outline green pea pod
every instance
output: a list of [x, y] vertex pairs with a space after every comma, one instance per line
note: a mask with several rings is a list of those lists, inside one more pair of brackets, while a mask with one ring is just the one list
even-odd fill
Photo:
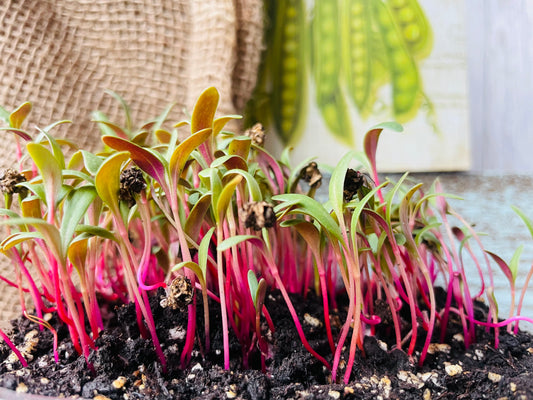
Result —
[[268, 85], [271, 80], [271, 68], [273, 41], [275, 22], [276, 6], [273, 2], [265, 1], [263, 8], [263, 21], [264, 25], [263, 48], [261, 59], [258, 69], [257, 81], [251, 99], [247, 102], [243, 116], [243, 124], [245, 128], [249, 128], [258, 122], [266, 126], [271, 126], [271, 117], [270, 113], [271, 105], [271, 97]]
[[277, 132], [286, 144], [292, 144], [297, 141], [303, 130], [307, 106], [307, 76], [305, 62], [306, 55], [305, 49], [306, 45], [305, 28], [305, 5], [303, 0], [279, 0], [277, 5], [274, 22], [274, 35], [272, 45], [272, 49], [269, 54], [270, 60], [266, 61], [271, 69], [272, 87], [272, 99], [271, 103], [272, 121]]
[[368, 117], [377, 98], [376, 93], [380, 86], [386, 82], [388, 74], [382, 64], [377, 64], [375, 54], [375, 43], [372, 22], [372, 15], [369, 0], [341, 0], [340, 9], [342, 33], [341, 37], [342, 53], [342, 76], [346, 85], [348, 92], [362, 117]]
[[419, 76], [417, 66], [406, 45], [399, 28], [392, 16], [389, 6], [382, 0], [374, 0], [371, 2], [373, 11], [373, 17], [377, 24], [386, 51], [391, 79], [393, 103], [394, 114], [398, 122], [405, 122], [413, 118], [416, 114], [419, 108], [422, 99]]
[[311, 27], [312, 33], [312, 62], [313, 74], [316, 90], [316, 103], [328, 128], [339, 140], [348, 145], [353, 145], [353, 137], [348, 109], [340, 86], [341, 58], [341, 38], [339, 6], [338, 0], [321, 0], [315, 1], [313, 18]]
[[398, 25], [407, 46], [413, 57], [417, 59], [422, 59], [428, 56], [431, 52], [433, 45], [433, 33], [429, 22], [425, 14], [419, 4], [417, 0], [388, 0], [388, 4], [392, 12], [393, 17]]

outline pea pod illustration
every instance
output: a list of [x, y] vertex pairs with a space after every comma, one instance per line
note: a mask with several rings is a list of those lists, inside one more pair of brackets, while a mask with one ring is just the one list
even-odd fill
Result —
[[388, 4], [392, 12], [393, 17], [398, 25], [407, 46], [412, 56], [417, 59], [422, 59], [429, 55], [432, 49], [433, 43], [433, 37], [431, 27], [424, 13], [417, 0], [388, 0]]
[[342, 75], [347, 85], [348, 91], [360, 113], [364, 115], [368, 114], [369, 108], [372, 79], [371, 58], [371, 24], [369, 23], [371, 15], [371, 11], [366, 0], [341, 0], [341, 22], [342, 34], [341, 38], [342, 50]]
[[399, 27], [393, 17], [390, 9], [387, 3], [382, 0], [374, 0], [371, 2], [374, 15], [372, 15], [378, 27], [380, 35], [386, 51], [390, 74], [392, 89], [393, 108], [395, 116], [399, 122], [405, 122], [411, 119], [416, 114], [422, 99], [420, 84], [420, 80], [416, 63], [411, 55], [403, 38]]
[[271, 80], [271, 66], [273, 46], [273, 39], [275, 25], [276, 9], [276, 5], [269, 1], [265, 1], [263, 8], [264, 15], [263, 20], [264, 26], [263, 47], [263, 51], [258, 69], [257, 81], [251, 99], [247, 102], [244, 113], [244, 119], [243, 123], [245, 128], [249, 128], [259, 122], [266, 126], [271, 125], [271, 95], [269, 87], [269, 83]]
[[271, 103], [272, 121], [277, 132], [285, 143], [295, 143], [302, 133], [307, 107], [307, 71], [306, 64], [305, 5], [303, 0], [279, 0], [275, 9], [274, 28], [274, 33], [271, 52], [267, 61], [271, 69], [272, 89], [272, 98]]
[[340, 9], [342, 34], [341, 40], [342, 46], [342, 75], [348, 91], [361, 116], [365, 119], [370, 114], [377, 98], [377, 91], [388, 79], [388, 66], [384, 56], [384, 48], [380, 37], [376, 35], [372, 20], [371, 0], [342, 0]]
[[322, 0], [314, 2], [313, 17], [311, 24], [312, 50], [312, 68], [316, 91], [316, 103], [328, 128], [335, 137], [347, 145], [353, 145], [353, 135], [347, 106], [340, 83], [341, 62], [340, 55], [342, 50], [340, 42], [341, 34], [339, 20], [340, 16], [338, 0]]

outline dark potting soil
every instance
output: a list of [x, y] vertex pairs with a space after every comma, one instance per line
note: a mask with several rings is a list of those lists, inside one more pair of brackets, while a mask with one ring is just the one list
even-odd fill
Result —
[[[223, 370], [222, 334], [219, 325], [219, 305], [211, 305], [211, 351], [203, 356], [201, 350], [202, 337], [197, 338], [192, 360], [186, 369], [180, 369], [180, 360], [187, 324], [187, 312], [160, 307], [158, 295], [153, 297], [152, 306], [158, 334], [168, 365], [168, 373], [163, 373], [150, 340], [140, 338], [133, 307], [129, 305], [110, 309], [108, 325], [97, 341], [98, 350], [91, 353], [89, 359], [92, 369], [67, 340], [67, 328], [58, 324], [60, 362], [55, 364], [51, 350], [53, 337], [48, 330], [39, 330], [37, 325], [21, 318], [12, 322], [12, 336], [19, 349], [24, 348], [33, 360], [23, 369], [18, 361], [14, 361], [9, 348], [4, 343], [0, 347], [0, 385], [13, 390], [57, 397], [71, 396], [102, 400], [115, 399], [338, 399], [533, 399], [533, 336], [525, 331], [514, 336], [501, 329], [499, 349], [494, 349], [494, 334], [483, 329], [477, 329], [477, 341], [465, 350], [461, 327], [456, 319], [450, 320], [449, 333], [444, 344], [432, 344], [426, 361], [422, 367], [417, 366], [417, 353], [411, 358], [403, 351], [395, 350], [391, 326], [381, 328], [375, 335], [364, 339], [364, 353], [358, 350], [349, 384], [331, 383], [331, 373], [303, 347], [284, 302], [278, 292], [267, 296], [266, 304], [277, 330], [267, 335], [273, 349], [266, 374], [257, 369], [242, 369], [240, 346], [235, 338], [231, 339], [231, 370]], [[294, 295], [293, 301], [309, 343], [320, 354], [331, 353], [321, 321], [323, 317], [320, 299], [310, 293], [305, 301]], [[332, 313], [332, 325], [337, 334], [340, 326], [334, 322], [342, 319], [346, 307], [340, 304], [338, 314]], [[200, 298], [198, 304], [198, 332], [203, 332]], [[345, 372], [342, 365], [337, 376], [341, 382]], [[485, 312], [484, 305], [478, 304], [478, 314]], [[253, 366], [260, 369], [259, 360], [252, 360]]]

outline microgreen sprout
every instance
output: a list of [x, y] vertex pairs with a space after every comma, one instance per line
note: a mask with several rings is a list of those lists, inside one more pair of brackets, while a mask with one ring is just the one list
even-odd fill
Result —
[[[343, 372], [343, 382], [349, 382], [357, 351], [363, 352], [364, 336], [388, 332], [389, 347], [404, 350], [422, 365], [432, 341], [445, 339], [451, 313], [461, 319], [466, 346], [474, 342], [478, 325], [494, 330], [496, 346], [500, 326], [517, 329], [519, 320], [531, 320], [519, 315], [532, 269], [516, 302], [516, 273], [520, 249], [509, 264], [490, 252], [480, 261], [471, 244], [484, 249], [472, 227], [451, 208], [437, 181], [428, 191], [420, 184], [408, 184], [407, 173], [396, 182], [378, 176], [376, 155], [378, 140], [383, 130], [400, 131], [398, 123], [384, 123], [369, 130], [364, 141], [364, 153], [352, 151], [342, 158], [331, 173], [327, 202], [316, 191], [325, 181], [319, 163], [310, 159], [293, 168], [286, 151], [279, 161], [263, 148], [266, 133], [259, 124], [239, 135], [224, 131], [225, 124], [238, 116], [217, 116], [219, 93], [213, 87], [202, 92], [189, 119], [166, 129], [168, 111], [135, 129], [126, 103], [115, 93], [127, 114], [125, 128], [111, 122], [101, 113], [94, 113], [106, 150], [95, 154], [51, 135], [56, 123], [33, 134], [20, 129], [31, 107], [27, 102], [12, 113], [3, 133], [15, 135], [21, 143], [20, 170], [10, 169], [0, 173], [0, 188], [5, 196], [5, 207], [0, 212], [7, 234], [0, 244], [0, 250], [12, 260], [16, 280], [1, 279], [19, 290], [23, 314], [30, 320], [56, 333], [42, 315], [54, 312], [67, 327], [75, 349], [87, 359], [106, 323], [99, 307], [104, 300], [134, 304], [141, 336], [151, 339], [164, 371], [166, 367], [165, 349], [160, 344], [149, 299], [162, 287], [166, 293], [159, 301], [161, 306], [187, 313], [187, 334], [181, 350], [182, 368], [190, 362], [196, 338], [204, 335], [200, 351], [211, 352], [212, 322], [222, 325], [224, 368], [230, 368], [230, 336], [239, 340], [245, 369], [259, 354], [262, 370], [267, 371], [272, 350], [269, 338], [277, 328], [269, 313], [267, 294], [277, 289], [285, 301], [303, 346], [331, 372], [334, 381]], [[323, 321], [329, 349], [319, 351], [309, 342], [290, 296], [298, 293], [305, 299], [312, 290], [322, 299]], [[513, 305], [508, 319], [499, 321], [489, 254], [509, 278]], [[348, 298], [347, 313], [337, 329], [331, 324], [340, 296]], [[483, 321], [475, 318], [475, 300], [487, 296], [490, 311]], [[204, 332], [197, 332], [197, 300], [203, 303]], [[209, 302], [220, 306], [221, 321], [209, 320]], [[437, 302], [435, 286], [438, 282], [447, 290], [444, 302]], [[25, 366], [27, 362], [2, 330], [0, 334]], [[465, 273], [466, 257], [473, 260], [478, 275]], [[533, 234], [533, 222], [516, 209]], [[63, 144], [74, 150], [69, 159], [63, 152]], [[453, 227], [448, 216], [453, 215], [462, 225]], [[470, 293], [475, 278], [482, 290]], [[32, 309], [28, 310], [25, 293], [31, 295]]]

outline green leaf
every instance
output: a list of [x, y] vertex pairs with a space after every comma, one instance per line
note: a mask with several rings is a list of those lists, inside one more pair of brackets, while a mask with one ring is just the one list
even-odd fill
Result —
[[305, 195], [291, 193], [273, 196], [272, 200], [282, 202], [273, 209], [277, 214], [284, 210], [291, 214], [302, 214], [307, 215], [315, 219], [327, 232], [331, 236], [339, 241], [343, 240], [342, 232], [340, 227], [330, 214], [325, 210], [324, 206], [315, 200]]
[[[410, 224], [411, 220], [411, 216], [415, 214], [409, 214], [413, 211], [411, 206], [412, 204], [411, 199], [415, 193], [419, 191], [423, 184], [419, 183], [410, 188], [401, 201], [400, 205], [399, 216], [400, 221], [403, 234], [410, 237], [411, 239], [408, 243], [414, 243], [413, 239], [412, 241], [413, 233]], [[409, 250], [414, 250], [413, 248]]]
[[374, 188], [365, 195], [360, 201], [354, 200], [356, 205], [353, 210], [352, 214], [350, 227], [351, 239], [354, 244], [356, 242], [357, 228], [357, 224], [364, 207], [369, 201], [371, 199], [375, 196], [378, 191], [389, 184], [389, 181], [387, 181]]
[[63, 180], [70, 179], [80, 179], [85, 182], [92, 183], [93, 183], [94, 179], [89, 175], [83, 172], [76, 170], [69, 169], [65, 169], [64, 171], [63, 169], [62, 176]]
[[253, 201], [258, 202], [263, 200], [263, 199], [260, 187], [257, 181], [251, 174], [244, 170], [240, 169], [233, 169], [226, 172], [223, 176], [223, 178], [230, 177], [234, 175], [239, 175], [245, 178], [249, 191], [250, 196]]
[[225, 251], [241, 243], [246, 241], [251, 242], [251, 244], [257, 247], [262, 250], [263, 246], [263, 241], [259, 237], [252, 235], [237, 235], [228, 238], [222, 241], [217, 247], [217, 251]]
[[206, 283], [204, 273], [198, 264], [192, 261], [184, 261], [175, 265], [172, 269], [174, 272], [179, 270], [183, 268], [187, 268], [191, 270], [197, 277], [202, 288], [206, 288]]
[[39, 144], [41, 141], [41, 136], [43, 136], [46, 140], [50, 146], [52, 153], [59, 164], [61, 168], [65, 168], [65, 162], [64, 155], [62, 151], [59, 143], [60, 141], [64, 144], [68, 145], [73, 148], [77, 149], [77, 147], [71, 142], [65, 139], [56, 139], [49, 133], [52, 129], [61, 124], [68, 123], [72, 122], [68, 120], [61, 120], [53, 123], [49, 125], [43, 129], [39, 129], [40, 135], [36, 140]]
[[133, 130], [132, 129], [132, 124], [131, 113], [130, 108], [126, 101], [117, 93], [111, 90], [107, 90], [104, 92], [110, 95], [118, 101], [122, 107], [123, 108], [126, 120], [126, 129], [129, 131]]
[[77, 226], [96, 196], [96, 191], [94, 187], [90, 186], [84, 186], [71, 191], [65, 200], [63, 208], [63, 218], [60, 230], [63, 255], [66, 255], [69, 245], [73, 238]]
[[356, 155], [356, 151], [350, 151], [341, 158], [333, 172], [329, 184], [329, 199], [333, 210], [339, 219], [342, 219], [344, 208], [343, 206], [344, 202], [344, 186], [346, 173], [349, 165], [352, 160]]
[[26, 102], [22, 104], [15, 110], [9, 115], [9, 121], [10, 127], [19, 129], [28, 115], [31, 111], [32, 107], [31, 103], [27, 102]]
[[[36, 183], [32, 181], [33, 182], [22, 182], [17, 185], [28, 189], [30, 193], [34, 194], [37, 197], [44, 202], [46, 202], [46, 196], [45, 187], [43, 183]], [[26, 201], [27, 199], [23, 200]]]
[[447, 193], [436, 192], [434, 193], [430, 193], [421, 198], [417, 203], [414, 209], [414, 212], [416, 212], [421, 208], [424, 203], [430, 201], [431, 199], [438, 198], [446, 198], [458, 200], [464, 200], [462, 197], [455, 195]]
[[248, 272], [248, 282], [252, 299], [256, 312], [256, 314], [260, 312], [263, 306], [267, 288], [267, 284], [265, 279], [261, 278], [258, 282], [254, 272], [250, 269]]
[[17, 232], [12, 234], [7, 237], [0, 243], [0, 247], [1, 251], [5, 253], [13, 247], [27, 240], [41, 239], [44, 237], [38, 232], [34, 231], [30, 232], [24, 231], [22, 232]]
[[114, 234], [106, 229], [97, 226], [81, 224], [78, 224], [76, 227], [75, 232], [79, 234], [86, 234], [90, 236], [100, 237], [108, 240], [117, 241]]
[[0, 208], [0, 216], [6, 216], [11, 219], [16, 218], [20, 218], [20, 217], [15, 211], [5, 208]]
[[415, 242], [417, 246], [421, 244], [424, 239], [427, 239], [428, 234], [429, 235], [431, 240], [432, 239], [436, 238], [435, 237], [430, 231], [434, 229], [438, 230], [442, 224], [442, 223], [438, 222], [434, 222], [427, 225], [426, 225], [417, 232], [415, 238]]
[[97, 156], [92, 153], [85, 150], [81, 150], [81, 153], [83, 157], [85, 167], [90, 174], [95, 175], [102, 164], [104, 160], [102, 157]]
[[520, 258], [522, 254], [524, 249], [524, 245], [522, 243], [515, 251], [509, 263], [509, 267], [511, 271], [513, 282], [515, 282], [517, 277], [519, 265], [520, 263]]
[[80, 171], [83, 167], [84, 169], [84, 162], [82, 154], [80, 150], [79, 150], [72, 154], [72, 155], [66, 167], [67, 168], [71, 170], [73, 170]]
[[120, 152], [114, 154], [104, 161], [98, 170], [95, 177], [95, 187], [100, 198], [110, 209], [113, 214], [120, 215], [118, 196], [120, 185], [120, 175], [122, 164], [130, 158], [129, 152]]
[[210, 87], [203, 91], [197, 101], [194, 108], [191, 121], [191, 131], [193, 134], [207, 128], [212, 128], [214, 118], [218, 105], [220, 96], [216, 88]]
[[209, 250], [209, 246], [211, 242], [211, 239], [215, 230], [215, 227], [211, 227], [207, 233], [204, 236], [201, 241], [198, 252], [198, 263], [204, 277], [206, 276], [207, 267], [207, 263]]
[[59, 231], [56, 227], [39, 218], [15, 218], [11, 219], [0, 221], [0, 225], [21, 225], [32, 226], [39, 232], [55, 258], [63, 265], [65, 261], [61, 251], [61, 239]]
[[208, 191], [211, 191], [212, 196], [211, 201], [213, 209], [215, 212], [217, 202], [219, 197], [222, 190], [222, 183], [219, 175], [217, 170], [213, 168], [206, 168], [201, 170], [198, 174], [202, 184]]
[[51, 152], [47, 148], [40, 144], [34, 143], [27, 143], [27, 150], [35, 164], [39, 170], [43, 180], [46, 196], [46, 200], [49, 208], [55, 208], [55, 204], [62, 186], [62, 176], [61, 167], [58, 161]]
[[248, 270], [247, 278], [250, 291], [254, 305], [256, 304], [256, 303], [257, 290], [259, 286], [259, 283], [253, 270]]
[[395, 205], [394, 201], [394, 197], [398, 191], [402, 186], [402, 184], [407, 177], [409, 173], [407, 172], [402, 175], [402, 176], [389, 192], [387, 193], [386, 198], [386, 220], [389, 225], [391, 224], [391, 217], [393, 206]]
[[520, 217], [527, 227], [529, 231], [532, 238], [533, 238], [533, 222], [522, 210], [515, 206], [511, 206], [512, 210]]
[[175, 107], [176, 103], [170, 103], [160, 115], [154, 122], [153, 127], [152, 125], [149, 129], [147, 126], [143, 126], [143, 129], [150, 130], [151, 130], [156, 133], [157, 133], [158, 129], [159, 131], [166, 120], [167, 120], [168, 116], [173, 108]]

